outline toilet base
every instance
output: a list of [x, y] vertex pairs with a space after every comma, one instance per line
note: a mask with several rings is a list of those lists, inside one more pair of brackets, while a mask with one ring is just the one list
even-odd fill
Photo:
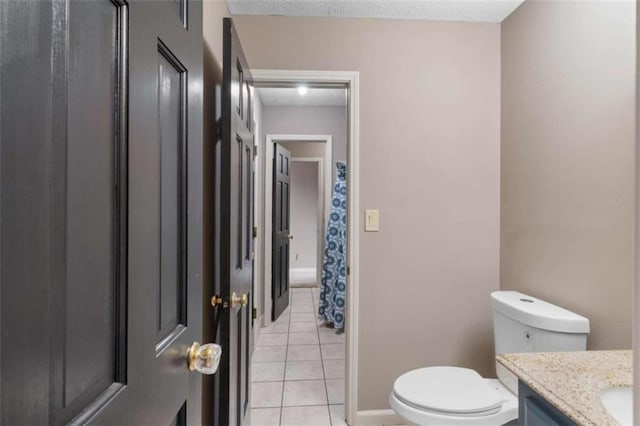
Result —
[[503, 397], [503, 403], [500, 411], [494, 414], [486, 416], [463, 417], [452, 415], [446, 415], [440, 412], [436, 412], [424, 409], [419, 409], [403, 402], [398, 399], [392, 391], [389, 400], [391, 407], [408, 425], [419, 426], [499, 426], [507, 424], [518, 419], [518, 401], [516, 396], [503, 386], [498, 379], [484, 379], [497, 389]]

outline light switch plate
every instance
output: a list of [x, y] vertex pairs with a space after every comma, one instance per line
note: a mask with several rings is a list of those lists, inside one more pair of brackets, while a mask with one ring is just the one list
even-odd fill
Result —
[[379, 211], [376, 209], [366, 209], [365, 212], [365, 232], [379, 232]]

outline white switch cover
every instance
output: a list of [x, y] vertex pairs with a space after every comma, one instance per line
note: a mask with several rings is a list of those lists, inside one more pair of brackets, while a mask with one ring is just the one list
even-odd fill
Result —
[[366, 209], [365, 212], [365, 232], [379, 232], [379, 211], [376, 209]]

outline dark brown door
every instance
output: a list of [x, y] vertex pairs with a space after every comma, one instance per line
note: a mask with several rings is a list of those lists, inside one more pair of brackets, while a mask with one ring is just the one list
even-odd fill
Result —
[[201, 3], [197, 1], [55, 1], [0, 1], [0, 99], [0, 194], [0, 328], [0, 424], [48, 425], [72, 422], [98, 424], [200, 424], [200, 374], [187, 371], [186, 349], [201, 336], [201, 248], [202, 52]]
[[214, 378], [216, 393], [211, 401], [215, 406], [213, 423], [221, 426], [226, 425], [241, 426], [248, 412], [249, 404], [250, 341], [252, 296], [253, 258], [253, 139], [251, 97], [251, 74], [231, 19], [225, 18], [223, 28], [223, 68], [221, 138], [217, 141], [215, 165], [216, 169], [214, 207], [216, 242], [214, 254], [217, 280], [215, 284], [216, 290], [222, 297], [223, 303], [215, 308], [220, 319], [216, 340], [224, 349], [220, 370]]
[[275, 321], [287, 307], [289, 303], [289, 254], [291, 234], [290, 236], [290, 153], [280, 145], [276, 143], [274, 147], [273, 172], [273, 195], [272, 208], [273, 212], [272, 237], [272, 296], [273, 300], [272, 307], [272, 319]]

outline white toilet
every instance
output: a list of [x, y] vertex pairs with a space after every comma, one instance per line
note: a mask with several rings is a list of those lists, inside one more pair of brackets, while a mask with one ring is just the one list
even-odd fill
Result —
[[[406, 372], [395, 381], [389, 401], [394, 411], [410, 425], [426, 426], [473, 425], [498, 426], [518, 418], [517, 377], [496, 362], [497, 379], [485, 379], [473, 370], [457, 367], [428, 367]], [[557, 306], [518, 292], [510, 291], [492, 292], [495, 353], [574, 351], [585, 351], [589, 331], [589, 322], [586, 318]]]

